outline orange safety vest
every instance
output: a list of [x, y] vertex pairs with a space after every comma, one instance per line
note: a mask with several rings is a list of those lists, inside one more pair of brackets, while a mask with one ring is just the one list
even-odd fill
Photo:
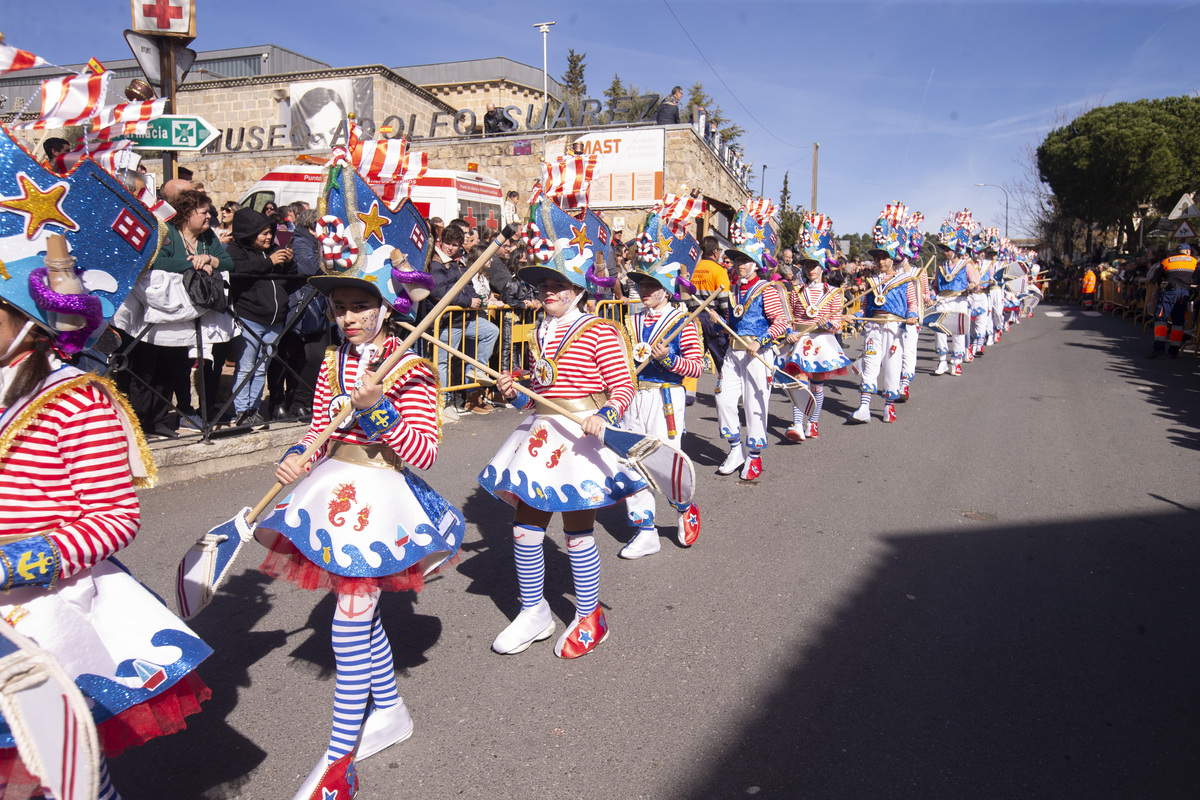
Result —
[[1096, 288], [1096, 273], [1092, 270], [1089, 269], [1085, 274], [1083, 280], [1083, 288], [1082, 290], [1084, 294], [1091, 294], [1095, 292]]

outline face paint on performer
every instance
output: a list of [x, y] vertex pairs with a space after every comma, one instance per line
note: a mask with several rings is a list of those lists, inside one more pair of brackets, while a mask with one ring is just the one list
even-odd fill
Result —
[[561, 317], [568, 313], [576, 304], [582, 293], [581, 289], [563, 280], [556, 278], [546, 278], [538, 283], [538, 288], [545, 311], [550, 317]]
[[668, 298], [667, 293], [657, 281], [646, 279], [637, 281], [638, 291], [644, 304], [651, 310], [657, 310], [668, 303]]
[[752, 278], [757, 277], [758, 266], [754, 260], [748, 257], [742, 256], [734, 257], [736, 261], [735, 266], [739, 281], [743, 283], [749, 282]]
[[372, 343], [380, 347], [388, 336], [383, 324], [390, 315], [390, 309], [375, 295], [364, 289], [343, 286], [336, 289], [330, 294], [330, 301], [335, 320], [346, 339], [352, 344], [357, 345]]

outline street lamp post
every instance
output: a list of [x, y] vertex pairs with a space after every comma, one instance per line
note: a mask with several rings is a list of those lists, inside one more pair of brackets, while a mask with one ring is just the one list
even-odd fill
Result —
[[[547, 52], [547, 37], [550, 27], [557, 24], [555, 21], [538, 23], [533, 26], [539, 30], [543, 38], [543, 125], [544, 131], [548, 129], [549, 120], [548, 111], [548, 75]], [[543, 158], [546, 155], [543, 147]], [[543, 146], [545, 140], [543, 137]]]
[[760, 184], [760, 197], [764, 197], [765, 185], [765, 176], [768, 166], [765, 162], [762, 166], [762, 172]]
[[980, 187], [989, 186], [1001, 189], [1005, 197], [1005, 237], [1008, 238], [1008, 226], [1009, 204], [1009, 196], [1007, 190], [1002, 186], [997, 184], [983, 183], [976, 183], [975, 185]]

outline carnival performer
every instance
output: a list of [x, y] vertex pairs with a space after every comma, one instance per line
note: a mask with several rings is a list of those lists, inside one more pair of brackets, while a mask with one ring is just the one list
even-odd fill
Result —
[[1191, 254], [1191, 246], [1185, 243], [1178, 246], [1173, 254], [1151, 268], [1146, 278], [1148, 284], [1159, 283], [1155, 304], [1154, 338], [1152, 349], [1145, 357], [1153, 359], [1165, 353], [1171, 358], [1177, 358], [1183, 342], [1187, 301], [1190, 289], [1195, 285], [1197, 260]]
[[[524, 230], [536, 261], [519, 270], [519, 278], [537, 287], [546, 315], [535, 331], [536, 358], [530, 388], [581, 415], [590, 414], [580, 426], [549, 408], [540, 406], [510, 436], [478, 477], [486, 490], [515, 509], [513, 525], [514, 552], [521, 609], [514, 620], [495, 639], [491, 648], [499, 654], [517, 654], [552, 635], [556, 626], [544, 593], [545, 567], [543, 544], [553, 514], [560, 511], [575, 590], [575, 615], [554, 646], [555, 655], [574, 659], [592, 652], [608, 636], [609, 627], [599, 603], [600, 558], [593, 534], [596, 512], [648, 487], [648, 482], [601, 443], [604, 428], [616, 425], [634, 399], [635, 390], [626, 334], [615, 324], [582, 311], [594, 279], [594, 249], [585, 229], [546, 195], [533, 207], [534, 220]], [[529, 404], [526, 396], [517, 392], [511, 375], [502, 375], [496, 386], [519, 409]]]
[[902, 326], [915, 326], [919, 323], [917, 289], [912, 275], [897, 269], [904, 258], [899, 249], [902, 240], [907, 241], [908, 235], [902, 224], [906, 209], [902, 204], [894, 203], [887, 206], [874, 228], [873, 235], [876, 247], [869, 251], [875, 260], [877, 274], [868, 277], [863, 306], [866, 336], [862, 361], [861, 396], [860, 406], [851, 416], [852, 421], [866, 423], [870, 421], [870, 402], [873, 394], [879, 393], [885, 400], [884, 422], [896, 422], [895, 402], [898, 397], [902, 356], [900, 335]]
[[966, 256], [970, 233], [965, 224], [970, 214], [965, 211], [955, 215], [955, 222], [944, 220], [935, 240], [942, 258], [935, 273], [935, 286], [937, 297], [936, 311], [945, 315], [951, 334], [938, 330], [935, 337], [936, 349], [939, 360], [934, 375], [950, 374], [954, 376], [962, 376], [961, 365], [967, 354], [967, 336], [970, 318], [967, 296], [977, 275]]
[[841, 289], [825, 282], [825, 276], [836, 263], [831, 220], [823, 215], [806, 212], [797, 245], [799, 271], [805, 280], [798, 290], [788, 295], [793, 328], [787, 332], [788, 348], [781, 353], [785, 358], [784, 371], [793, 376], [807, 375], [811, 397], [803, 409], [793, 403], [793, 424], [784, 434], [790, 441], [799, 442], [807, 438], [819, 438], [818, 423], [824, 400], [824, 382], [834, 375], [844, 375], [851, 362], [842, 349], [837, 337], [842, 328], [843, 295]]
[[[924, 233], [920, 228], [925, 216], [919, 212], [913, 212], [906, 218], [903, 226], [908, 234], [907, 242], [902, 242], [901, 250], [906, 260], [900, 266], [900, 271], [913, 279], [918, 299], [918, 318], [923, 320], [926, 307], [934, 302], [936, 297], [931, 293], [929, 275], [920, 264], [920, 255], [924, 241]], [[900, 393], [896, 402], [906, 402], [910, 396], [910, 385], [915, 378], [919, 336], [922, 330], [920, 324], [903, 326], [901, 333], [901, 362]]]
[[968, 297], [972, 325], [971, 340], [967, 360], [972, 361], [973, 357], [985, 355], [985, 346], [993, 336], [991, 304], [991, 292], [996, 264], [995, 257], [997, 251], [991, 236], [994, 229], [983, 229], [972, 238], [970, 247], [972, 260], [979, 277]]
[[[653, 436], [679, 449], [686, 425], [684, 377], [698, 378], [703, 368], [704, 354], [696, 323], [685, 320], [688, 315], [683, 309], [673, 306], [681, 288], [691, 293], [695, 289], [689, 282], [689, 275], [696, 263], [697, 245], [691, 235], [673, 236], [660, 217], [652, 213], [637, 240], [637, 260], [628, 273], [636, 282], [645, 311], [631, 315], [628, 324], [633, 344], [633, 359], [639, 366], [649, 361], [638, 376], [637, 391], [622, 420], [622, 428]], [[655, 523], [655, 498], [652, 490], [644, 489], [626, 498], [628, 518], [637, 533], [618, 554], [623, 558], [634, 559], [658, 552], [661, 545]], [[699, 508], [694, 503], [675, 507], [679, 514], [676, 538], [681, 545], [689, 547], [696, 542], [700, 529]]]
[[[344, 184], [327, 191], [330, 213], [319, 222], [316, 234], [325, 254], [321, 273], [308, 282], [329, 301], [331, 313], [346, 343], [328, 350], [315, 390], [312, 422], [303, 437], [283, 454], [275, 474], [281, 484], [301, 483], [259, 523], [254, 536], [270, 550], [259, 570], [309, 590], [331, 591], [337, 596], [332, 622], [332, 644], [336, 665], [332, 730], [326, 749], [295, 795], [296, 800], [319, 800], [356, 787], [355, 759], [362, 760], [411, 736], [414, 723], [398, 691], [390, 642], [381, 622], [379, 600], [383, 591], [421, 591], [427, 573], [453, 555], [462, 543], [463, 515], [407, 468], [430, 469], [437, 458], [441, 431], [436, 367], [410, 350], [386, 375], [378, 367], [403, 343], [396, 323], [412, 309], [405, 285], [414, 283], [432, 290], [432, 280], [411, 265], [424, 266], [432, 239], [418, 213], [408, 203], [389, 219], [389, 245], [373, 250], [363, 241], [356, 257], [344, 256], [341, 216], [373, 194], [352, 170], [343, 169]], [[355, 410], [308, 461], [301, 455], [347, 403]], [[355, 243], [361, 238], [357, 224], [348, 229]]]
[[[732, 300], [736, 303], [729, 311], [727, 321], [739, 338], [732, 338], [721, 372], [722, 391], [717, 397], [718, 422], [721, 435], [730, 445], [730, 453], [716, 471], [721, 475], [730, 475], [741, 469], [741, 480], [754, 481], [763, 474], [761, 455], [766, 446], [766, 429], [770, 389], [768, 364], [773, 362], [772, 342], [787, 331], [787, 318], [777, 291], [759, 275], [766, 252], [765, 241], [769, 239], [763, 226], [743, 208], [738, 214], [729, 231], [734, 248], [725, 251], [733, 263], [737, 278]], [[737, 404], [741, 399], [746, 418], [746, 434], [744, 443]]]
[[[130, 404], [108, 380], [66, 364], [65, 359], [93, 342], [105, 317], [120, 304], [160, 247], [155, 216], [90, 159], [54, 188], [60, 192], [49, 217], [29, 210], [15, 232], [0, 237], [0, 261], [6, 266], [0, 290], [0, 500], [6, 512], [0, 516], [0, 617], [53, 656], [87, 699], [100, 740], [99, 798], [118, 799], [103, 758], [186, 727], [185, 721], [212, 693], [194, 670], [212, 651], [117, 561], [114, 555], [131, 544], [140, 526], [140, 508], [134, 487], [154, 485], [154, 465]], [[40, 783], [21, 762], [8, 724], [0, 726], [0, 792], [5, 798], [42, 797]], [[41, 189], [28, 175], [50, 176], [4, 132], [0, 132], [0, 154], [6, 167], [0, 178], [0, 195]], [[46, 708], [48, 719], [63, 720], [63, 706]], [[64, 764], [42, 765], [69, 769], [73, 754], [63, 753]], [[125, 232], [110, 225], [113, 218], [125, 219]], [[141, 232], [135, 243], [124, 235], [133, 228]], [[0, 213], [11, 222], [21, 217], [12, 211]]]
[[1008, 262], [1002, 258], [1003, 249], [1008, 240], [1000, 237], [998, 228], [988, 228], [988, 236], [987, 257], [992, 260], [992, 280], [989, 292], [989, 308], [990, 314], [989, 333], [986, 345], [991, 346], [998, 343], [1002, 337], [1004, 323], [1005, 301]]

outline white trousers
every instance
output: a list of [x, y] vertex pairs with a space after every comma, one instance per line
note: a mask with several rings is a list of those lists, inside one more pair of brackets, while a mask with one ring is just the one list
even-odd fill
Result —
[[[662, 390], [658, 388], [637, 391], [621, 422], [622, 429], [638, 433], [651, 435], [681, 450], [681, 441], [684, 430], [685, 391], [683, 386], [674, 386], [668, 389], [672, 402], [676, 432], [674, 437], [668, 435], [668, 425], [664, 409]], [[626, 497], [626, 508], [629, 522], [634, 527], [648, 527], [654, 525], [656, 502], [654, 492], [647, 488]]]
[[973, 347], [983, 345], [989, 333], [991, 322], [990, 297], [988, 293], [980, 291], [969, 296], [969, 304], [971, 308], [971, 342]]
[[995, 285], [990, 290], [990, 306], [992, 317], [992, 333], [1002, 330], [1004, 322], [1004, 309], [1005, 297], [1004, 290], [1001, 286]]
[[921, 330], [919, 326], [903, 325], [900, 336], [902, 345], [901, 350], [902, 355], [900, 371], [901, 378], [911, 381], [915, 375], [915, 368], [917, 360], [918, 341]]
[[868, 322], [865, 328], [866, 337], [862, 361], [862, 376], [861, 391], [865, 394], [878, 393], [886, 399], [894, 401], [899, 395], [899, 387], [902, 357], [901, 327], [908, 327], [898, 322]]
[[[936, 353], [943, 358], [949, 355], [952, 363], [959, 364], [965, 356], [967, 327], [967, 323], [956, 328], [951, 338], [939, 331], [935, 333]], [[969, 313], [967, 300], [965, 296], [939, 297], [936, 307], [939, 312], [952, 313], [965, 315]], [[954, 347], [951, 351], [951, 341]]]
[[[746, 446], [752, 450], [763, 450], [766, 445], [766, 423], [770, 391], [767, 383], [768, 371], [766, 365], [747, 351], [733, 350], [732, 346], [726, 355], [721, 374], [721, 392], [716, 396], [719, 428], [721, 436], [731, 443], [740, 442], [742, 437], [737, 400], [742, 399], [746, 417]], [[760, 351], [762, 357], [769, 360], [773, 354]]]

